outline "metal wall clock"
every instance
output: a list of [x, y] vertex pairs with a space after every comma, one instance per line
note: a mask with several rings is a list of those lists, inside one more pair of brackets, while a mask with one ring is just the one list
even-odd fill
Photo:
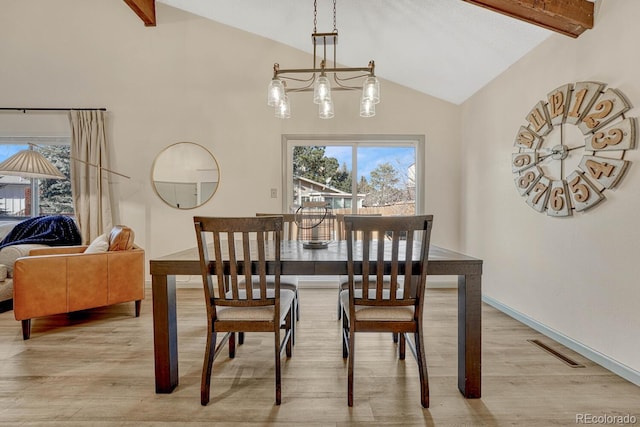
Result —
[[515, 139], [512, 157], [512, 170], [518, 192], [526, 199], [526, 203], [536, 211], [555, 217], [566, 217], [593, 207], [605, 199], [604, 190], [613, 188], [619, 183], [630, 163], [624, 159], [625, 151], [636, 147], [636, 119], [624, 115], [632, 107], [620, 91], [610, 88], [605, 88], [605, 84], [594, 82], [578, 82], [566, 84], [555, 89], [547, 95], [547, 100], [539, 101], [526, 116], [526, 125], [521, 126]]

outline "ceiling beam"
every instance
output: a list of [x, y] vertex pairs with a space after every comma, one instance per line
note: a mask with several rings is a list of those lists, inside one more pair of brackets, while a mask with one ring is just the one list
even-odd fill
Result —
[[155, 0], [124, 0], [127, 5], [141, 18], [145, 26], [156, 26]]
[[594, 2], [586, 0], [463, 0], [465, 1], [520, 20], [572, 37], [576, 38], [586, 30], [593, 28], [594, 16]]

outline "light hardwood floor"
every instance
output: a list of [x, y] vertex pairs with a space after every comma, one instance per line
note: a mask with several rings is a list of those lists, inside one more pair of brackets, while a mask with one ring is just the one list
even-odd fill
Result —
[[[395, 345], [388, 334], [359, 334], [356, 341], [355, 402], [353, 409], [347, 406], [346, 362], [342, 359], [340, 328], [335, 309], [337, 293], [334, 289], [300, 289], [302, 313], [292, 359], [283, 358], [281, 407], [274, 405], [274, 374], [272, 336], [250, 333], [232, 361], [223, 353], [214, 364], [211, 401], [207, 407], [200, 406], [200, 377], [205, 342], [206, 322], [201, 289], [178, 289], [179, 387], [171, 394], [155, 394], [151, 295], [148, 290], [140, 318], [133, 318], [133, 302], [90, 311], [33, 320], [32, 339], [23, 342], [20, 325], [10, 312], [0, 313], [0, 425], [113, 426], [169, 425], [192, 426], [286, 425], [291, 426], [345, 426], [350, 425], [435, 426], [529, 426], [576, 425], [576, 414], [636, 416], [640, 425], [640, 388], [628, 382], [484, 304], [483, 311], [483, 378], [481, 399], [465, 400], [457, 389], [457, 347], [456, 290], [444, 289], [429, 290], [426, 314], [426, 348], [429, 371], [431, 407], [424, 410], [420, 405], [416, 363], [408, 351], [406, 361], [397, 360]], [[586, 367], [573, 368], [527, 341], [536, 338], [580, 363]]]

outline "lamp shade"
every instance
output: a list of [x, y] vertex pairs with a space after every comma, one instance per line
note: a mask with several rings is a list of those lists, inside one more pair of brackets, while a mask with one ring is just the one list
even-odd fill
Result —
[[314, 100], [313, 98], [314, 103], [319, 104], [327, 101], [331, 101], [331, 89], [329, 80], [326, 76], [322, 75], [316, 79], [314, 87]]
[[275, 78], [269, 83], [268, 90], [268, 103], [267, 101], [268, 106], [277, 106], [280, 101], [284, 98], [285, 94], [285, 90], [283, 82], [279, 79]]
[[375, 102], [371, 99], [367, 98], [363, 98], [361, 99], [360, 110], [360, 116], [363, 117], [371, 117], [375, 116]]
[[379, 82], [376, 77], [369, 77], [365, 79], [363, 85], [362, 98], [371, 100], [372, 102], [376, 104], [380, 102], [380, 87]]
[[329, 99], [324, 99], [319, 105], [319, 117], [322, 119], [329, 119], [334, 117], [334, 111], [333, 102]]
[[39, 152], [34, 150], [21, 150], [0, 164], [0, 175], [9, 175], [30, 178], [59, 179], [67, 179], [58, 169]]
[[275, 109], [275, 117], [283, 119], [288, 118], [290, 118], [291, 114], [289, 99], [287, 95], [283, 95], [285, 96], [276, 104]]

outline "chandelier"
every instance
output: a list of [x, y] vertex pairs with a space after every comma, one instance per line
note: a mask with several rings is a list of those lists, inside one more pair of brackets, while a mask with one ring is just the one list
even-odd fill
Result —
[[[328, 119], [334, 117], [334, 109], [331, 94], [332, 90], [361, 90], [360, 107], [360, 117], [371, 117], [375, 115], [375, 106], [380, 100], [380, 92], [379, 83], [374, 72], [375, 65], [372, 59], [366, 67], [354, 68], [342, 68], [336, 67], [336, 48], [338, 37], [338, 33], [336, 25], [336, 0], [333, 1], [333, 31], [328, 33], [317, 33], [317, 0], [314, 0], [314, 20], [312, 37], [313, 47], [313, 68], [305, 69], [280, 69], [278, 62], [273, 65], [273, 77], [268, 87], [268, 105], [274, 107], [276, 118], [290, 118], [291, 112], [288, 93], [297, 92], [313, 91], [313, 103], [318, 104], [319, 118]], [[327, 46], [333, 46], [333, 67], [329, 67], [327, 61]], [[319, 53], [322, 57], [318, 67], [317, 62]], [[335, 85], [332, 89], [331, 79]]]

